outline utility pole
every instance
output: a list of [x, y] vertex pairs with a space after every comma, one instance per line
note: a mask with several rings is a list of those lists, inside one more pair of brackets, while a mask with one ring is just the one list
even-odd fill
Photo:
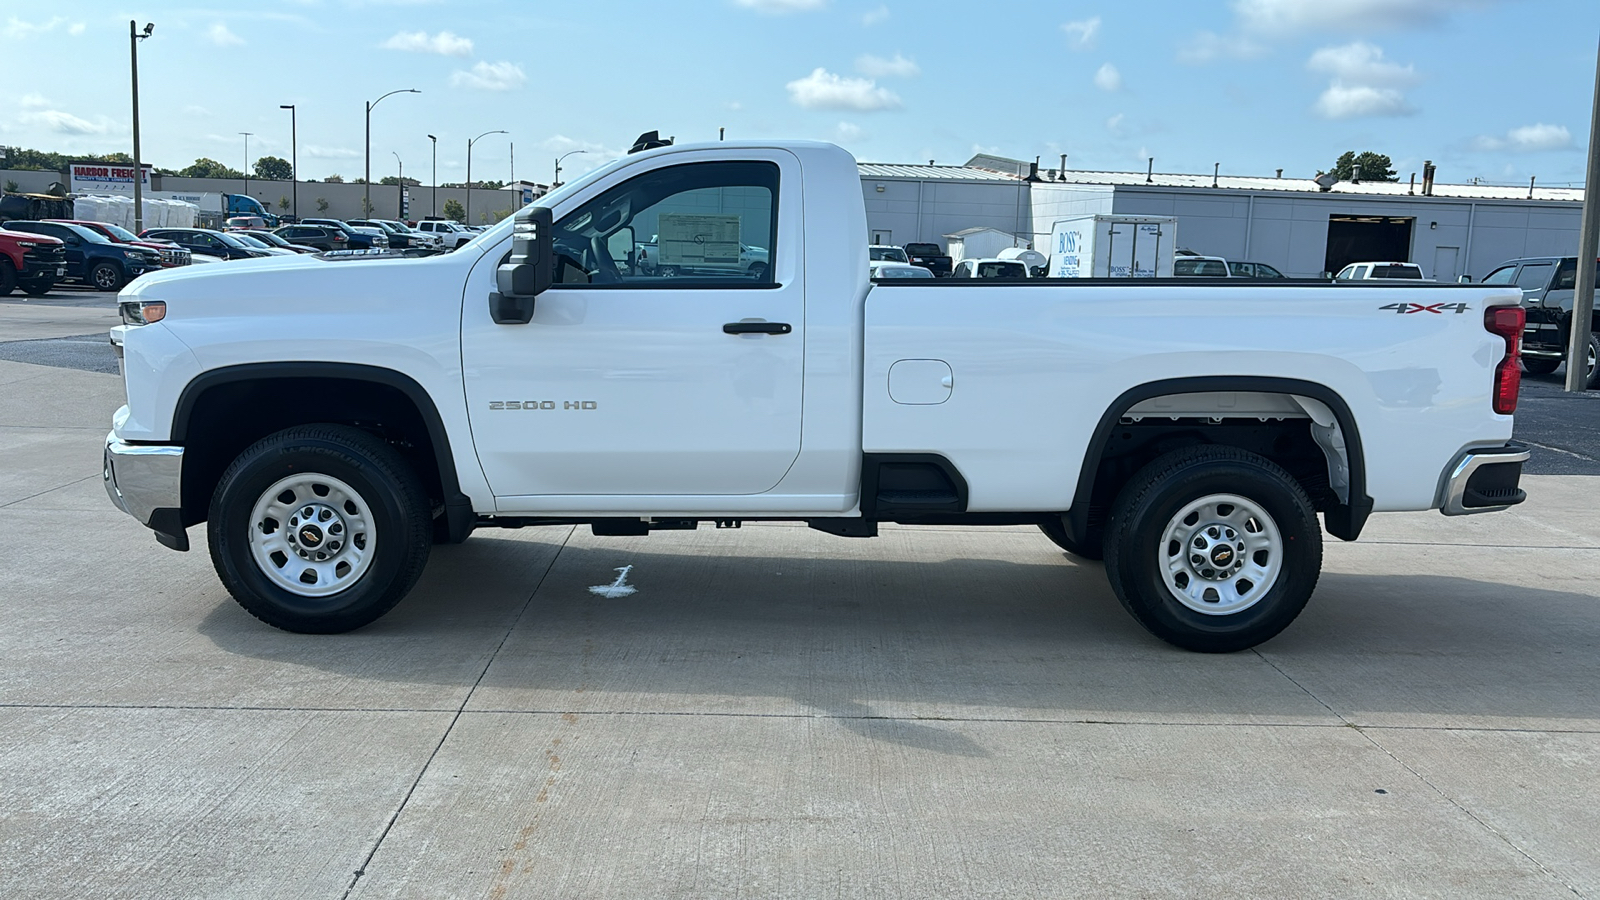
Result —
[[298, 223], [297, 187], [298, 183], [297, 168], [297, 117], [295, 105], [281, 105], [280, 109], [288, 109], [291, 113], [292, 137], [292, 158], [291, 162], [292, 168], [291, 180], [292, 184], [292, 214]]
[[133, 157], [134, 173], [134, 230], [136, 234], [143, 231], [142, 185], [143, 173], [140, 146], [140, 129], [137, 54], [138, 42], [151, 36], [154, 27], [153, 23], [146, 24], [142, 34], [138, 32], [136, 21], [130, 21], [130, 46], [132, 101]]
[[553, 190], [561, 184], [560, 178], [561, 162], [566, 158], [571, 155], [587, 153], [587, 150], [580, 149], [571, 151], [558, 157], [555, 162], [554, 179], [551, 188]]
[[1580, 392], [1586, 389], [1588, 380], [1587, 361], [1592, 331], [1591, 325], [1596, 284], [1596, 259], [1600, 254], [1600, 53], [1597, 53], [1596, 82], [1588, 145], [1588, 158], [1573, 311], [1570, 328], [1565, 389], [1570, 392]]
[[[249, 182], [250, 174], [250, 166], [248, 146], [248, 138], [254, 133], [242, 132], [240, 134], [244, 136], [245, 159], [244, 176], [244, 193], [246, 197], [250, 196]], [[225, 214], [224, 221], [227, 218]]]
[[405, 190], [406, 186], [404, 181], [403, 170], [403, 161], [399, 156], [397, 151], [391, 151], [396, 158], [398, 167], [397, 174], [398, 180], [397, 207], [397, 213], [396, 218], [401, 220], [405, 219], [404, 200]]
[[430, 206], [430, 214], [433, 218], [438, 216], [437, 201], [437, 137], [431, 134], [427, 135], [430, 140], [432, 148], [432, 174], [431, 178], [432, 184]]
[[467, 150], [467, 167], [466, 200], [465, 212], [467, 220], [466, 224], [470, 225], [471, 195], [472, 188], [471, 171], [471, 157], [473, 145], [483, 137], [493, 134], [509, 134], [504, 130], [491, 130], [483, 133], [474, 138], [469, 140]]
[[373, 108], [386, 97], [399, 93], [422, 93], [416, 89], [400, 89], [384, 94], [377, 99], [366, 103], [364, 167], [364, 202], [363, 217], [370, 217], [371, 213], [370, 194], [370, 115]]

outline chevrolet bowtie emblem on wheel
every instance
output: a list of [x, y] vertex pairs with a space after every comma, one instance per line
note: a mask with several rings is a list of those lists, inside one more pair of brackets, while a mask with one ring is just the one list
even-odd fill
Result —
[[301, 543], [308, 547], [315, 547], [322, 542], [322, 536], [318, 530], [314, 528], [305, 528], [300, 533]]

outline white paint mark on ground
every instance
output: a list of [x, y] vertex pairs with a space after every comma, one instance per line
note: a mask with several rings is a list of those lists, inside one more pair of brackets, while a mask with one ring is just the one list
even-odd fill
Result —
[[589, 586], [589, 591], [594, 594], [611, 599], [628, 596], [636, 593], [637, 589], [626, 583], [627, 577], [633, 566], [629, 565], [615, 569], [619, 574], [613, 583], [606, 585]]

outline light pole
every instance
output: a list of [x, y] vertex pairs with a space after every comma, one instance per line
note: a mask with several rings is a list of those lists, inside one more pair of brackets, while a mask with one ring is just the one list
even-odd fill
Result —
[[297, 187], [297, 114], [295, 105], [280, 105], [280, 108], [291, 111], [292, 145], [291, 159], [292, 171], [291, 177], [292, 187], [292, 202], [293, 206], [292, 213], [298, 222]]
[[437, 137], [430, 134], [426, 136], [430, 139], [432, 150], [432, 186], [431, 190], [430, 213], [431, 217], [437, 217], [438, 213], [437, 206]]
[[561, 162], [570, 155], [587, 153], [589, 151], [582, 149], [574, 150], [562, 155], [556, 159], [555, 165], [554, 178], [551, 188], [553, 190], [561, 184], [560, 180]]
[[248, 139], [254, 133], [242, 132], [238, 133], [244, 136], [245, 159], [244, 178], [244, 192], [245, 196], [250, 196], [249, 184], [250, 170], [250, 166], [248, 146]]
[[363, 216], [371, 216], [370, 194], [370, 114], [373, 108], [386, 97], [399, 93], [422, 93], [418, 89], [401, 89], [387, 93], [372, 101], [366, 102], [366, 123], [364, 181], [364, 205]]
[[396, 151], [391, 151], [392, 155], [396, 156], [398, 169], [397, 174], [399, 189], [397, 196], [397, 219], [403, 220], [405, 216], [404, 204], [405, 184], [403, 174], [403, 162]]
[[134, 175], [134, 215], [135, 233], [143, 231], [142, 198], [142, 181], [143, 173], [140, 146], [139, 101], [137, 54], [138, 41], [151, 36], [154, 27], [153, 23], [146, 24], [141, 34], [138, 30], [136, 21], [130, 21], [130, 36], [132, 104], [133, 153]]
[[504, 130], [494, 130], [485, 132], [468, 141], [467, 156], [466, 206], [465, 211], [467, 220], [465, 224], [470, 225], [470, 212], [472, 183], [471, 176], [471, 155], [473, 145], [483, 137], [493, 134], [509, 134]]

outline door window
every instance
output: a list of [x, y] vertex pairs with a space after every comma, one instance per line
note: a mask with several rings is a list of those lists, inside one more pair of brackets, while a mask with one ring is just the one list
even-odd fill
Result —
[[1512, 265], [1499, 268], [1492, 272], [1482, 280], [1482, 284], [1489, 285], [1512, 284], [1516, 271], [1516, 266]]
[[555, 281], [564, 286], [604, 287], [648, 284], [652, 288], [750, 287], [754, 284], [772, 284], [775, 255], [779, 169], [774, 163], [745, 161], [691, 163], [648, 172], [614, 186], [563, 217], [554, 227]]
[[1542, 289], [1549, 281], [1554, 268], [1551, 262], [1525, 263], [1517, 275], [1516, 285], [1526, 291]]

